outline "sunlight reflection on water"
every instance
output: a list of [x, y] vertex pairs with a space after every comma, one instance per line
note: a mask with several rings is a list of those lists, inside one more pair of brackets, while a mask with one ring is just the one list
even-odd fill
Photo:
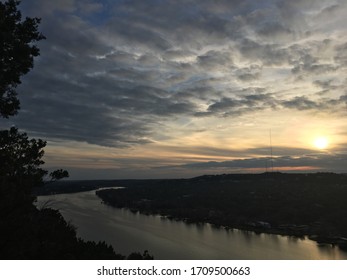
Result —
[[128, 254], [134, 251], [140, 251], [148, 250], [157, 259], [297, 259], [347, 259], [347, 253], [340, 250], [336, 247], [328, 246], [317, 246], [316, 242], [306, 239], [267, 234], [257, 234], [245, 231], [220, 228], [216, 228], [209, 224], [188, 224], [184, 222], [166, 219], [157, 215], [144, 215], [124, 209], [113, 208], [102, 203], [100, 199], [95, 195], [95, 191], [88, 191], [79, 193], [54, 195], [38, 197], [38, 207], [48, 201], [50, 207], [60, 210], [63, 216], [77, 227], [78, 236], [86, 240], [98, 241], [103, 240], [113, 245], [117, 253]]

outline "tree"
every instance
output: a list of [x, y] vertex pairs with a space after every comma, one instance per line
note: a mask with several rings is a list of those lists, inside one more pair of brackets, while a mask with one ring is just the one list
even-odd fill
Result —
[[0, 82], [0, 115], [5, 118], [17, 114], [20, 107], [20, 103], [17, 97], [16, 87], [21, 83], [20, 78], [23, 75], [29, 72], [33, 67], [34, 56], [35, 57], [39, 55], [39, 49], [34, 43], [46, 38], [38, 31], [38, 26], [40, 22], [40, 18], [26, 18], [23, 22], [21, 13], [17, 8], [20, 2], [21, 1], [9, 0], [4, 3], [0, 3]]
[[[16, 87], [21, 83], [20, 77], [29, 72], [33, 67], [34, 58], [40, 54], [39, 49], [34, 43], [46, 38], [38, 31], [38, 26], [40, 22], [40, 18], [26, 18], [23, 22], [21, 12], [17, 9], [21, 1], [9, 0], [4, 3], [0, 2], [0, 116], [4, 118], [17, 114], [19, 107], [19, 101], [17, 97]], [[13, 127], [9, 130], [0, 131], [0, 160], [1, 164], [0, 175], [0, 192], [3, 196], [8, 198], [12, 196], [13, 200], [24, 203], [24, 199], [32, 203], [32, 188], [42, 184], [44, 179], [48, 172], [40, 167], [44, 163], [42, 157], [44, 153], [43, 149], [46, 145], [46, 142], [40, 139], [28, 139], [26, 133], [19, 133], [17, 128]], [[68, 176], [67, 171], [62, 170], [58, 170], [51, 173], [51, 180], [57, 180]]]
[[[7, 118], [18, 113], [19, 107], [19, 101], [17, 97], [16, 87], [21, 83], [20, 77], [29, 72], [33, 65], [34, 57], [39, 56], [39, 49], [34, 43], [46, 38], [38, 31], [38, 26], [40, 22], [40, 18], [26, 18], [23, 22], [21, 13], [18, 9], [19, 1], [9, 0], [4, 3], [0, 2], [0, 117]], [[13, 127], [8, 130], [4, 130], [0, 131], [0, 160], [1, 164], [0, 173], [0, 210], [3, 215], [15, 209], [21, 209], [24, 211], [32, 206], [32, 203], [35, 199], [32, 194], [32, 189], [42, 184], [49, 173], [40, 167], [45, 163], [42, 159], [46, 142], [40, 139], [29, 139], [26, 133], [20, 133], [17, 128]], [[68, 177], [68, 172], [63, 170], [56, 170], [50, 174], [51, 181]]]
[[[124, 256], [115, 253], [112, 247], [102, 243], [84, 242], [76, 237], [76, 231], [73, 226], [65, 221], [59, 211], [51, 209], [37, 209], [33, 204], [35, 197], [32, 193], [34, 187], [50, 182], [70, 176], [67, 171], [59, 169], [50, 173], [40, 167], [45, 163], [42, 159], [46, 142], [40, 139], [29, 139], [26, 133], [19, 132], [17, 128], [11, 126], [10, 130], [0, 130], [0, 258], [19, 259], [103, 259], [107, 258], [114, 259], [124, 259]], [[21, 83], [20, 79], [22, 75], [28, 73], [33, 66], [33, 58], [39, 55], [39, 49], [34, 43], [45, 38], [37, 29], [41, 19], [35, 18], [27, 18], [21, 22], [21, 13], [17, 8], [19, 1], [9, 0], [4, 3], [0, 2], [0, 117], [6, 118], [17, 114], [19, 109], [19, 101], [17, 97], [16, 87]], [[147, 253], [142, 257], [149, 257]]]
[[[40, 139], [29, 139], [26, 133], [20, 133], [17, 128], [13, 127], [9, 130], [0, 131], [0, 161], [2, 164], [0, 171], [0, 192], [3, 201], [5, 197], [7, 202], [11, 202], [11, 207], [22, 207], [28, 203], [32, 204], [34, 198], [32, 195], [32, 188], [43, 184], [45, 176], [47, 176], [48, 172], [40, 167], [44, 162], [42, 159], [44, 152], [43, 148], [46, 146], [46, 142]], [[50, 174], [51, 180], [61, 179], [68, 176], [67, 171], [57, 170]]]

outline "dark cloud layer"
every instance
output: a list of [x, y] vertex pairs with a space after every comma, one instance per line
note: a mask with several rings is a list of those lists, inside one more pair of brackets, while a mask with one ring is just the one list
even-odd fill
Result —
[[147, 1], [134, 0], [124, 1], [68, 0], [58, 1], [32, 0], [21, 3], [24, 15], [42, 17], [40, 29], [48, 39], [40, 43], [41, 55], [35, 62], [34, 70], [23, 78], [23, 83], [19, 89], [22, 109], [19, 116], [7, 122], [2, 121], [3, 128], [13, 123], [39, 137], [57, 140], [70, 140], [110, 147], [129, 147], [137, 144], [152, 143], [159, 139], [170, 139], [174, 130], [180, 128], [182, 119], [197, 120], [214, 118], [236, 123], [238, 117], [261, 112], [288, 110], [294, 112], [307, 112], [345, 115], [347, 103], [346, 97], [347, 35], [345, 28], [347, 9], [346, 1], [280, 0], [257, 1], [253, 0], [213, 0]]
[[[324, 1], [245, 1], [116, 1], [66, 0], [56, 4], [40, 0], [35, 0], [22, 5], [25, 14], [42, 17], [41, 29], [48, 39], [40, 45], [42, 55], [36, 62], [34, 71], [26, 77], [20, 90], [23, 109], [16, 121], [21, 127], [49, 137], [77, 140], [95, 144], [117, 146], [123, 144], [141, 142], [143, 137], [155, 137], [154, 131], [160, 121], [177, 116], [227, 116], [250, 113], [267, 109], [274, 110], [285, 108], [296, 110], [329, 110], [344, 93], [345, 87], [332, 87], [333, 82], [346, 64], [345, 59], [346, 42], [339, 42], [325, 30], [319, 31], [312, 25], [318, 16], [336, 14], [338, 9], [345, 9], [345, 5], [338, 1], [334, 6]], [[325, 90], [334, 91], [334, 97], [319, 100], [303, 93], [285, 97], [277, 95], [275, 86], [264, 90], [269, 93], [238, 96], [238, 93], [246, 90], [252, 82], [262, 83], [267, 74], [263, 70], [267, 67], [283, 67], [290, 70], [284, 79], [309, 77], [306, 79]], [[328, 63], [321, 58], [319, 49], [328, 49], [334, 56]], [[329, 81], [319, 81], [317, 76], [336, 72]], [[197, 104], [205, 104], [206, 110], [201, 110]], [[311, 11], [312, 18], [302, 15]], [[202, 88], [208, 88], [208, 94], [203, 94]], [[244, 64], [249, 66], [241, 66], [239, 60]]]

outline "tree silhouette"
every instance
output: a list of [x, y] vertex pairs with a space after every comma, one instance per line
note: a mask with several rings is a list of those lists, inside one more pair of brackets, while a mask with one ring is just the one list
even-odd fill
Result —
[[20, 107], [20, 103], [17, 97], [16, 87], [21, 83], [20, 78], [23, 75], [29, 72], [33, 67], [33, 58], [39, 55], [39, 48], [34, 43], [46, 38], [37, 30], [41, 19], [35, 18], [26, 18], [23, 22], [21, 13], [17, 8], [20, 2], [21, 1], [9, 0], [4, 3], [0, 3], [0, 74], [0, 112], [1, 116], [7, 118], [16, 114]]
[[[26, 133], [20, 133], [17, 128], [13, 127], [8, 130], [0, 130], [0, 231], [1, 235], [0, 244], [0, 256], [12, 258], [39, 258], [46, 246], [41, 245], [44, 239], [46, 243], [56, 244], [56, 242], [48, 237], [40, 238], [42, 232], [45, 227], [56, 227], [62, 218], [59, 214], [52, 215], [47, 224], [47, 212], [37, 210], [33, 204], [35, 197], [32, 193], [33, 188], [43, 184], [48, 172], [40, 167], [45, 163], [42, 159], [46, 142], [40, 139], [29, 139]], [[33, 58], [39, 55], [39, 50], [34, 43], [45, 38], [38, 30], [39, 18], [26, 18], [23, 22], [21, 14], [17, 7], [20, 1], [9, 0], [4, 3], [0, 2], [0, 117], [7, 118], [18, 113], [19, 103], [17, 96], [16, 87], [21, 83], [20, 78], [33, 67]], [[60, 169], [50, 173], [50, 180], [61, 179], [68, 176], [68, 172]], [[65, 233], [70, 230], [64, 223], [60, 223], [60, 233]], [[75, 232], [69, 235], [73, 244]], [[46, 226], [41, 222], [46, 218]]]
[[[0, 185], [0, 191], [2, 198], [6, 202], [1, 205], [5, 206], [8, 202], [12, 203], [6, 208], [23, 207], [28, 204], [32, 204], [35, 198], [32, 194], [32, 188], [44, 184], [44, 179], [48, 172], [40, 167], [44, 162], [42, 159], [44, 152], [43, 148], [46, 146], [46, 142], [40, 139], [29, 139], [26, 133], [20, 133], [17, 128], [13, 127], [9, 130], [0, 131], [0, 162], [2, 163], [2, 167], [0, 170], [0, 176], [1, 180]], [[67, 177], [68, 175], [67, 171], [58, 170], [51, 173], [51, 180], [55, 179], [55, 177]]]
[[[17, 114], [19, 107], [19, 101], [17, 97], [16, 87], [21, 83], [20, 79], [22, 75], [28, 73], [33, 66], [34, 57], [39, 56], [39, 48], [33, 44], [45, 38], [38, 30], [38, 26], [40, 22], [39, 18], [27, 18], [22, 21], [22, 16], [18, 8], [20, 1], [10, 0], [3, 3], [0, 2], [0, 116], [4, 118]], [[20, 133], [17, 128], [13, 127], [9, 130], [0, 131], [0, 160], [1, 164], [0, 175], [0, 191], [2, 198], [6, 197], [9, 201], [22, 203], [26, 204], [26, 202], [32, 203], [33, 199], [32, 194], [32, 188], [38, 186], [43, 183], [44, 179], [48, 172], [40, 167], [44, 162], [42, 159], [46, 142], [40, 139], [28, 139], [27, 133]], [[61, 179], [68, 176], [68, 172], [63, 170], [56, 170], [50, 174], [51, 180]], [[12, 203], [13, 206], [18, 206], [17, 203]]]
[[[40, 167], [45, 163], [42, 159], [46, 142], [40, 139], [29, 139], [26, 133], [20, 132], [14, 126], [9, 129], [0, 131], [0, 259], [122, 259], [126, 257], [115, 253], [112, 247], [103, 242], [85, 242], [77, 237], [75, 228], [63, 218], [59, 211], [47, 208], [39, 210], [32, 204], [36, 198], [33, 194], [33, 188], [54, 181], [70, 176], [66, 170], [59, 169], [49, 173]], [[17, 97], [16, 87], [21, 83], [20, 79], [22, 75], [28, 73], [33, 66], [33, 58], [39, 55], [39, 48], [33, 44], [45, 38], [37, 29], [41, 19], [35, 18], [26, 18], [23, 22], [18, 6], [20, 1], [9, 0], [4, 3], [0, 2], [0, 117], [7, 118], [17, 114], [19, 109], [19, 101]], [[148, 259], [149, 255], [145, 253], [142, 257]]]

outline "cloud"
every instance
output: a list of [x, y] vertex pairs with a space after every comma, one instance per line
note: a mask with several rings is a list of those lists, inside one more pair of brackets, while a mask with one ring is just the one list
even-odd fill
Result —
[[330, 84], [332, 84], [332, 80], [315, 80], [317, 81], [312, 82], [316, 85], [322, 88], [323, 89], [330, 89], [334, 87]]
[[[345, 76], [347, 35], [339, 25], [347, 12], [342, 0], [337, 2], [304, 0], [286, 1], [192, 1], [113, 1], [67, 0], [57, 3], [50, 1], [34, 0], [21, 3], [25, 14], [42, 17], [40, 28], [48, 39], [39, 44], [41, 55], [35, 62], [34, 70], [23, 78], [23, 85], [19, 88], [22, 107], [19, 116], [12, 120], [20, 127], [47, 138], [79, 141], [103, 146], [126, 147], [155, 141], [169, 122], [178, 130], [181, 124], [176, 120], [184, 118], [194, 121], [203, 116], [208, 120], [223, 118], [236, 123], [238, 117], [261, 112], [288, 110], [297, 111], [330, 112], [346, 107], [346, 86], [341, 77]], [[331, 17], [328, 26], [315, 25], [320, 16]], [[168, 131], [165, 138], [175, 138]]]
[[288, 52], [284, 49], [278, 45], [274, 44], [267, 44], [259, 43], [253, 40], [246, 38], [241, 41], [238, 46], [239, 49], [244, 58], [248, 60], [257, 61], [264, 63], [264, 65], [282, 65], [288, 62]]
[[322, 106], [321, 105], [303, 96], [299, 97], [296, 97], [291, 100], [286, 101], [282, 102], [282, 105], [287, 108], [294, 109], [292, 108], [299, 110], [304, 110], [317, 109]]
[[[198, 169], [206, 171], [211, 171], [215, 173], [226, 172], [231, 172], [243, 170], [247, 172], [265, 172], [274, 166], [274, 171], [278, 170], [283, 171], [296, 171], [294, 172], [311, 170], [314, 171], [327, 171], [334, 170], [337, 172], [344, 172], [342, 165], [347, 163], [347, 155], [345, 154], [332, 155], [326, 154], [314, 154], [310, 155], [303, 155], [299, 157], [286, 156], [274, 157], [275, 158], [266, 157], [239, 159], [217, 162], [215, 161], [192, 163], [176, 166], [176, 168], [187, 169]], [[173, 167], [161, 167], [160, 169], [171, 168]]]
[[262, 36], [271, 37], [276, 36], [274, 37], [286, 36], [291, 34], [291, 30], [288, 28], [284, 27], [281, 23], [277, 22], [271, 22], [271, 21], [264, 24], [256, 30], [257, 34], [261, 35]]
[[[233, 98], [223, 97], [217, 101], [209, 105], [206, 112], [198, 112], [197, 115], [200, 116], [204, 116], [213, 114], [214, 115], [218, 115], [226, 117], [232, 115], [238, 115], [265, 110], [271, 108], [276, 107], [278, 103], [270, 94], [249, 94], [247, 95], [242, 95], [237, 98]], [[245, 91], [250, 91], [250, 89], [245, 89]]]
[[335, 46], [336, 54], [335, 52], [334, 60], [337, 64], [343, 66], [347, 66], [347, 54], [346, 56], [347, 48], [347, 43], [343, 43], [345, 44], [339, 44]]
[[211, 70], [219, 70], [225, 68], [231, 68], [233, 65], [233, 63], [229, 53], [227, 52], [210, 51], [198, 57], [197, 56], [198, 65], [208, 71]]
[[149, 131], [144, 120], [140, 120], [128, 118], [116, 117], [112, 115], [113, 111], [104, 106], [96, 106], [83, 104], [75, 104], [58, 100], [52, 101], [47, 101], [41, 100], [39, 104], [35, 102], [27, 104], [32, 109], [26, 113], [26, 118], [21, 120], [21, 127], [25, 127], [30, 131], [40, 137], [51, 139], [60, 139], [71, 140], [106, 146], [124, 146], [132, 144], [142, 144], [148, 142], [147, 138]]
[[70, 13], [75, 11], [76, 7], [76, 1], [74, 0], [63, 0], [58, 2], [52, 1], [37, 0], [30, 3], [30, 4], [25, 1], [20, 5], [27, 11], [25, 12], [31, 13], [35, 13], [36, 15], [37, 16], [42, 17], [49, 16], [57, 12], [65, 12]]
[[104, 6], [102, 3], [98, 3], [93, 1], [87, 1], [83, 3], [78, 3], [78, 8], [81, 14], [86, 16], [92, 14], [101, 12], [104, 8]]

